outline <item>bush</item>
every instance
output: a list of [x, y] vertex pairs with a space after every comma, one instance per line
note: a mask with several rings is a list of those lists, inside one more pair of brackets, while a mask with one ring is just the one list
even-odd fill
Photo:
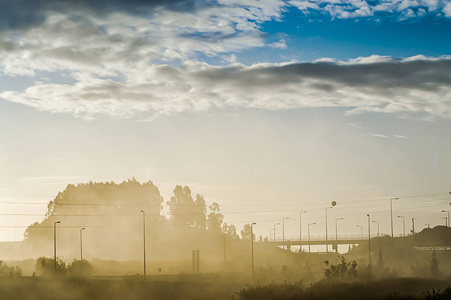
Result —
[[326, 264], [325, 275], [327, 279], [343, 279], [356, 278], [357, 276], [357, 264], [354, 260], [351, 262], [346, 262], [346, 260], [344, 256], [339, 256], [340, 261], [338, 264], [334, 265], [330, 264], [328, 260], [327, 259], [324, 263]]
[[92, 271], [92, 266], [88, 261], [84, 260], [75, 260], [67, 267], [67, 271], [68, 275], [73, 276], [87, 276], [91, 275]]

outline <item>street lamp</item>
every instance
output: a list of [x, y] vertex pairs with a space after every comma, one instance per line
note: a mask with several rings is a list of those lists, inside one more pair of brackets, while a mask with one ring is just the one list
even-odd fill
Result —
[[[300, 214], [299, 230], [299, 237], [300, 245], [301, 245], [302, 237], [302, 215], [303, 213], [307, 213], [307, 211], [301, 211]], [[301, 247], [303, 246], [299, 246]]]
[[144, 276], [146, 276], [146, 233], [145, 216], [146, 218], [145, 211], [143, 210], [141, 210], [141, 212], [143, 215], [143, 266]]
[[276, 240], [276, 225], [280, 225], [280, 223], [275, 223], [274, 226], [273, 230], [274, 238], [274, 243]]
[[343, 218], [337, 218], [339, 219], [335, 219], [335, 227], [336, 231], [335, 229], [336, 233], [336, 242], [338, 239], [338, 232], [337, 227], [338, 229], [337, 225], [337, 221], [345, 219]]
[[449, 227], [450, 213], [450, 211], [446, 210], [442, 210], [442, 212], [446, 212], [448, 217], [447, 218], [447, 222], [446, 226]]
[[398, 218], [402, 218], [403, 220], [403, 236], [405, 237], [406, 236], [405, 231], [405, 220], [404, 216], [397, 216]]
[[80, 231], [80, 254], [81, 262], [83, 262], [83, 244], [82, 231], [86, 229], [85, 228], [81, 228]]
[[255, 281], [254, 264], [254, 249], [253, 245], [254, 241], [253, 229], [253, 225], [256, 225], [256, 223], [251, 223], [251, 249], [252, 265], [252, 278], [254, 283]]
[[412, 235], [416, 234], [415, 233], [415, 220], [417, 219], [413, 218], [412, 219]]
[[441, 218], [445, 219], [445, 226], [447, 226], [448, 222], [448, 217], [443, 217]]
[[390, 201], [390, 209], [391, 225], [391, 236], [394, 237], [393, 232], [393, 207], [392, 202], [393, 200], [397, 200], [400, 198], [391, 198]]
[[310, 227], [311, 225], [315, 225], [316, 223], [316, 222], [314, 223], [309, 223], [308, 226], [308, 236], [309, 248], [308, 246], [309, 250], [309, 254], [310, 252], [311, 249], [310, 248], [311, 245], [310, 244]]
[[367, 214], [368, 222], [368, 252], [369, 264], [371, 264], [371, 242], [370, 244], [371, 238], [371, 225], [370, 227], [371, 222], [370, 218], [370, 214]]
[[363, 241], [363, 229], [362, 225], [357, 224], [356, 227], [360, 227], [361, 234], [361, 238]]
[[283, 234], [283, 242], [282, 240], [283, 244], [283, 249], [285, 249], [285, 247], [284, 240], [285, 242], [284, 235], [284, 223], [285, 219], [289, 219], [289, 217], [284, 217], [282, 220]]
[[372, 222], [377, 223], [377, 233], [378, 231], [377, 236], [379, 237], [380, 236], [379, 225], [379, 221], [373, 220], [372, 221]]
[[[336, 231], [335, 229], [336, 233], [335, 231], [336, 235], [336, 241], [338, 241], [338, 230], [337, 221], [342, 220], [344, 219], [342, 218], [337, 218], [339, 219], [335, 219], [335, 227]], [[338, 252], [338, 243], [336, 243], [336, 252]]]
[[[327, 209], [332, 208], [333, 208], [334, 204], [333, 206], [327, 207], [325, 209], [325, 232], [326, 236], [325, 234], [326, 242], [326, 254], [328, 251], [328, 233], [327, 224], [328, 226], [327, 217]], [[332, 202], [335, 203], [335, 202], [336, 201]]]
[[57, 251], [56, 244], [57, 246], [56, 239], [56, 224], [62, 223], [60, 221], [56, 221], [55, 223], [54, 221], [54, 271], [56, 276], [57, 270]]

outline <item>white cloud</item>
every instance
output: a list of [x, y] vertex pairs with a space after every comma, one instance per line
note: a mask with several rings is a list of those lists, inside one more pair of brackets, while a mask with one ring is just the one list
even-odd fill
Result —
[[289, 3], [305, 13], [306, 14], [313, 12], [327, 14], [334, 18], [346, 19], [349, 18], [375, 17], [378, 13], [384, 12], [386, 17], [388, 16], [392, 18], [401, 20], [429, 15], [436, 16], [440, 16], [443, 12], [447, 17], [451, 17], [451, 7], [449, 1], [431, 0], [381, 0], [377, 1], [345, 0], [291, 0]]
[[451, 118], [451, 103], [445, 100], [451, 98], [451, 78], [449, 74], [451, 59], [447, 57], [408, 59], [401, 60], [384, 57], [380, 59], [373, 57], [367, 59], [361, 58], [354, 62], [322, 62], [310, 63], [258, 64], [251, 66], [236, 64], [229, 67], [219, 67], [196, 61], [187, 61], [181, 69], [167, 65], [153, 66], [135, 73], [128, 73], [123, 81], [81, 76], [74, 85], [62, 84], [36, 84], [23, 91], [2, 92], [0, 96], [4, 99], [55, 113], [68, 113], [80, 118], [91, 119], [103, 114], [119, 117], [130, 117], [146, 115], [152, 117], [189, 111], [205, 112], [214, 108], [223, 108], [227, 107], [275, 110], [312, 107], [340, 107], [347, 108], [349, 114], [371, 112], [418, 115], [431, 118]]
[[443, 10], [445, 14], [447, 17], [451, 17], [451, 2], [448, 2], [444, 8]]
[[277, 48], [283, 50], [287, 49], [288, 48], [285, 40], [283, 39], [280, 40], [280, 41], [273, 43], [269, 45], [270, 47]]

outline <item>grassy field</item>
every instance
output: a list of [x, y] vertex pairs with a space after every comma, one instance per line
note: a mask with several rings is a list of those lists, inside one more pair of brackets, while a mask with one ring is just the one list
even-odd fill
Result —
[[329, 281], [325, 280], [315, 283], [308, 287], [304, 287], [302, 283], [286, 284], [278, 284], [261, 286], [249, 287], [241, 289], [237, 295], [238, 299], [243, 300], [266, 299], [283, 299], [287, 300], [292, 299], [312, 300], [331, 299], [343, 300], [382, 299], [400, 300], [415, 299], [425, 299], [429, 300], [436, 299], [451, 299], [451, 295], [450, 282], [433, 279], [407, 278], [397, 278], [395, 279], [390, 279], [366, 281], [343, 281], [339, 280]]
[[208, 282], [190, 281], [155, 281], [138, 277], [101, 279], [95, 278], [73, 278], [55, 279], [35, 277], [24, 277], [20, 278], [4, 278], [0, 280], [0, 300], [39, 300], [43, 299], [52, 300], [60, 299], [69, 300], [107, 300], [169, 299], [213, 299], [217, 300], [226, 299], [237, 299], [241, 300], [258, 299], [295, 299], [308, 300], [331, 299], [426, 299], [430, 300], [441, 299], [451, 299], [451, 289], [447, 289], [449, 282], [431, 279], [403, 278], [385, 280], [363, 281], [321, 281], [306, 287], [300, 283], [247, 286], [232, 284], [220, 278]]
[[99, 279], [91, 278], [87, 279], [75, 278], [56, 279], [32, 277], [23, 277], [21, 278], [5, 278], [0, 280], [0, 299], [5, 300], [58, 300], [82, 300], [115, 300], [160, 299], [231, 299], [237, 289], [238, 291], [240, 286], [218, 282], [214, 283], [210, 282], [180, 281], [155, 281], [145, 280], [141, 278], [126, 278]]

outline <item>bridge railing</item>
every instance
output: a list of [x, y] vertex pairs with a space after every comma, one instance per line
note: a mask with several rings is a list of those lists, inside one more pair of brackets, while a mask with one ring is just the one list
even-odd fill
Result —
[[[328, 235], [328, 241], [332, 242], [338, 239], [339, 240], [363, 240], [368, 239], [368, 235], [338, 235], [337, 239], [335, 235]], [[276, 237], [275, 241], [273, 237], [269, 239], [268, 237], [268, 241], [273, 242], [273, 241], [277, 242], [288, 241], [299, 241], [299, 236], [285, 236], [284, 240], [282, 237]], [[324, 241], [326, 240], [325, 235], [316, 235], [312, 236], [311, 234], [310, 239], [310, 241]], [[308, 236], [302, 236], [302, 241], [308, 241]], [[373, 235], [371, 235], [371, 239], [377, 237], [377, 234]]]

